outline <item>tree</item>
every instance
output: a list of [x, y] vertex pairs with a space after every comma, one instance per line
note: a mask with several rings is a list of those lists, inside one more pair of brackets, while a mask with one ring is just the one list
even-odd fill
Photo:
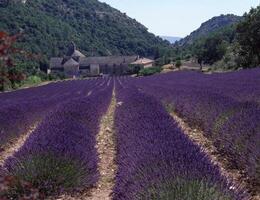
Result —
[[197, 61], [200, 66], [200, 71], [202, 71], [202, 67], [203, 61], [202, 57], [198, 57]]
[[22, 73], [17, 70], [14, 65], [13, 60], [13, 55], [15, 54], [22, 53], [22, 51], [14, 47], [14, 43], [15, 43], [20, 34], [18, 34], [11, 36], [4, 32], [0, 32], [0, 90], [5, 90], [6, 86], [6, 84], [11, 83], [12, 87], [16, 81], [20, 81], [24, 79], [24, 77]]
[[227, 48], [229, 44], [228, 42], [224, 40], [222, 35], [218, 34], [213, 34], [207, 37], [203, 38], [202, 38], [194, 44], [193, 51], [196, 58], [202, 69], [202, 65], [203, 63], [211, 65], [218, 61], [222, 59], [226, 52]]
[[177, 60], [175, 65], [179, 70], [182, 64], [181, 60]]
[[256, 7], [258, 8], [252, 8], [248, 14], [247, 12], [244, 16], [244, 20], [240, 23], [238, 24], [237, 29], [237, 40], [240, 45], [240, 49], [239, 54], [241, 57], [241, 61], [239, 64], [242, 68], [254, 67], [260, 64], [260, 6]]

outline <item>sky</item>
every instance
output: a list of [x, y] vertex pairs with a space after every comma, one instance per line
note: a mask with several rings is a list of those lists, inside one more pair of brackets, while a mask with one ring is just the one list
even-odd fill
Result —
[[173, 36], [184, 37], [189, 34], [196, 29], [200, 27], [201, 23], [202, 23], [215, 16], [218, 16], [222, 14], [230, 14], [243, 15], [244, 13], [249, 11], [251, 7], [255, 7], [260, 4], [260, 0], [99, 0], [108, 4], [140, 22], [147, 27], [149, 31], [157, 35], [164, 36]]

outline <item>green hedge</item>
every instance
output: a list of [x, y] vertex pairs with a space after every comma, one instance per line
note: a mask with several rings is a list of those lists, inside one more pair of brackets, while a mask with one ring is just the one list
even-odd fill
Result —
[[162, 71], [161, 67], [156, 67], [158, 66], [154, 67], [146, 68], [140, 70], [138, 75], [141, 76], [149, 76], [154, 74], [159, 73]]

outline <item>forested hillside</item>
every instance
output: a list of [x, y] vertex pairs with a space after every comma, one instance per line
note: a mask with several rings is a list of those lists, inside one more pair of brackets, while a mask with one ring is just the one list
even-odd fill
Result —
[[201, 25], [198, 29], [194, 31], [188, 36], [178, 42], [178, 45], [181, 46], [185, 46], [193, 44], [197, 40], [209, 35], [209, 34], [220, 31], [227, 27], [229, 27], [241, 21], [242, 17], [230, 14], [226, 15], [223, 15], [215, 17], [201, 24]]
[[210, 65], [214, 68], [231, 70], [241, 68], [250, 68], [259, 66], [260, 62], [260, 34], [260, 6], [253, 8], [242, 17], [231, 15], [222, 15], [218, 17], [215, 17], [201, 25], [201, 27], [179, 42], [175, 43], [175, 51], [179, 57], [183, 59], [196, 58], [199, 63]]
[[20, 31], [24, 33], [22, 38], [18, 44], [31, 53], [42, 54], [45, 58], [62, 55], [66, 50], [67, 46], [70, 41], [74, 41], [82, 52], [88, 55], [107, 55], [118, 54], [128, 55], [137, 54], [145, 56], [153, 56], [158, 49], [169, 48], [169, 43], [148, 32], [146, 27], [139, 23], [135, 20], [130, 18], [125, 14], [107, 5], [96, 0], [33, 0], [29, 0], [24, 3], [21, 1], [10, 1], [6, 4], [2, 4], [0, 8], [0, 29], [12, 33], [16, 33]]

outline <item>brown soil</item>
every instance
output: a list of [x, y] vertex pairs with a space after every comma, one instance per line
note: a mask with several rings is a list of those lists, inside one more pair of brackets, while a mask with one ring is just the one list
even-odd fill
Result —
[[116, 149], [115, 143], [114, 126], [114, 114], [116, 106], [115, 92], [114, 90], [112, 100], [107, 113], [103, 118], [101, 122], [100, 132], [97, 136], [97, 143], [96, 147], [98, 151], [100, 160], [99, 165], [100, 178], [98, 183], [97, 188], [95, 188], [91, 191], [91, 195], [90, 200], [109, 200], [111, 199], [111, 195], [114, 185], [114, 179], [116, 171], [117, 168], [115, 163]]
[[115, 163], [116, 150], [114, 124], [114, 114], [116, 106], [115, 92], [113, 92], [112, 100], [107, 112], [101, 120], [100, 129], [96, 139], [97, 140], [96, 147], [99, 155], [99, 159], [98, 168], [100, 173], [100, 177], [96, 187], [83, 193], [72, 196], [67, 195], [63, 195], [57, 200], [109, 200], [113, 198], [111, 196], [114, 185], [114, 180], [117, 167]]
[[18, 151], [21, 146], [23, 146], [23, 145], [32, 132], [37, 128], [37, 124], [35, 124], [24, 134], [18, 138], [14, 139], [7, 144], [3, 147], [1, 152], [0, 153], [0, 166], [2, 166], [7, 158], [11, 156], [17, 151]]
[[[204, 136], [202, 131], [200, 130], [191, 128], [188, 124], [175, 113], [171, 113], [171, 115], [175, 120], [183, 131], [193, 142], [201, 147], [202, 151], [206, 153], [209, 156], [213, 163], [220, 167], [221, 173], [236, 185], [235, 187], [239, 186], [240, 187], [247, 189], [249, 192], [251, 187], [249, 183], [247, 178], [242, 171], [236, 169], [232, 169], [229, 167], [230, 165], [228, 161], [222, 156], [214, 146], [212, 142]], [[260, 200], [260, 194], [251, 194], [251, 200]]]

